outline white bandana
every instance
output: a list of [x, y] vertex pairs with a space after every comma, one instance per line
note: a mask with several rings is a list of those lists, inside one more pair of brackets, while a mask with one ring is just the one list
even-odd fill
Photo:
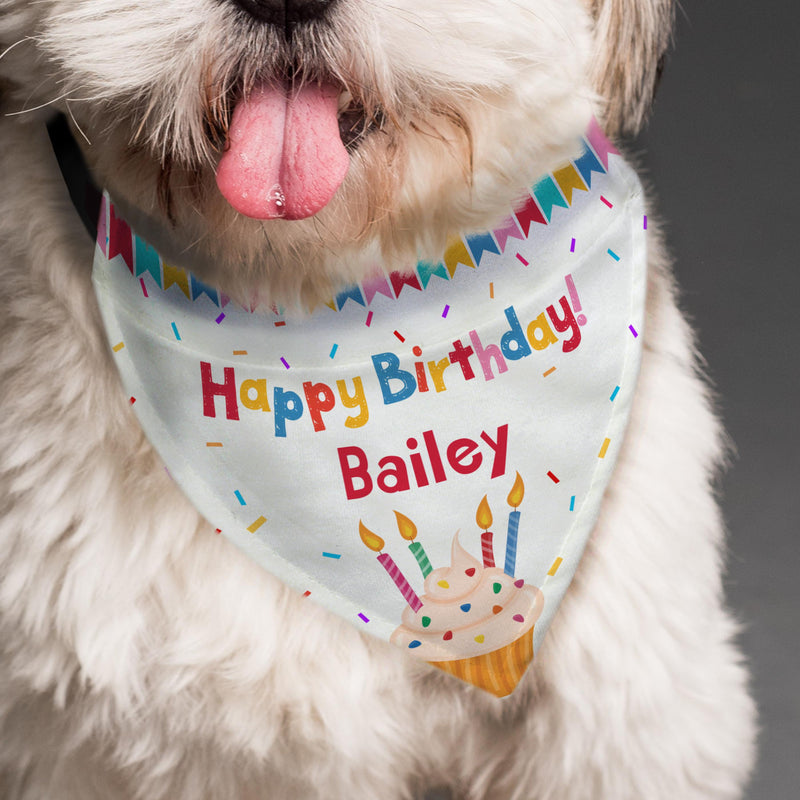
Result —
[[105, 197], [94, 263], [94, 283], [111, 347], [140, 424], [185, 493], [211, 523], [273, 575], [362, 628], [500, 697], [513, 691], [539, 646], [580, 560], [623, 436], [640, 359], [645, 286], [645, 220], [639, 179], [592, 124], [582, 156], [536, 184], [527, 200], [495, 231], [455, 238], [440, 262], [410, 265], [405, 272], [379, 273], [302, 318], [243, 310], [184, 270], [167, 264], [128, 228]]

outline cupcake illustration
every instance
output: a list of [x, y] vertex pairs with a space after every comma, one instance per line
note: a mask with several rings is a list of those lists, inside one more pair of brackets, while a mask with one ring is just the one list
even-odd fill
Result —
[[[485, 530], [482, 536], [483, 564], [462, 547], [457, 531], [452, 540], [450, 566], [432, 569], [421, 545], [413, 541], [416, 536], [416, 525], [403, 515], [395, 511], [401, 535], [412, 542], [411, 548], [425, 576], [423, 595], [418, 596], [387, 554], [380, 554], [379, 559], [407, 601], [400, 625], [389, 638], [391, 642], [438, 668], [499, 697], [508, 696], [515, 688], [533, 659], [533, 630], [545, 604], [542, 590], [513, 575], [519, 515], [517, 509], [525, 489], [518, 473], [509, 500], [514, 509], [510, 515], [505, 568], [495, 567], [491, 533], [488, 529], [492, 522], [491, 512], [484, 496], [475, 519]], [[384, 542], [361, 523], [361, 538], [373, 550], [383, 550]]]
[[501, 568], [484, 566], [460, 545], [458, 532], [452, 537], [451, 566], [433, 570], [425, 580], [421, 610], [415, 613], [408, 605], [403, 611], [402, 623], [392, 634], [390, 641], [409, 650], [438, 668], [501, 697], [511, 694], [533, 659], [533, 630], [544, 606], [544, 597], [540, 589], [508, 575]]

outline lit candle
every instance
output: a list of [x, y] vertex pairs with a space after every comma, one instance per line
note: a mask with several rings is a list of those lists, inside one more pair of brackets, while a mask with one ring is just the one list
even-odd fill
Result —
[[493, 518], [486, 494], [479, 505], [476, 514], [476, 521], [479, 527], [484, 529], [481, 539], [483, 562], [484, 567], [495, 567], [493, 548], [493, 533], [487, 529], [492, 525]]
[[[408, 604], [416, 614], [422, 606], [422, 602], [401, 572], [393, 560], [388, 554], [380, 553], [377, 558], [394, 582]], [[363, 522], [359, 521], [359, 532], [362, 540], [367, 547], [376, 552], [381, 551], [385, 544], [384, 540], [364, 526]]]
[[398, 528], [401, 535], [405, 540], [410, 541], [409, 550], [414, 555], [421, 570], [423, 578], [427, 577], [433, 569], [428, 557], [422, 545], [414, 540], [417, 534], [417, 529], [415, 524], [409, 518], [397, 511], [394, 511], [397, 521]]
[[521, 503], [524, 496], [524, 484], [521, 477], [517, 471], [515, 481], [507, 498], [507, 502], [513, 509], [509, 515], [506, 554], [504, 572], [513, 577], [515, 572], [517, 541], [520, 513], [517, 508]]

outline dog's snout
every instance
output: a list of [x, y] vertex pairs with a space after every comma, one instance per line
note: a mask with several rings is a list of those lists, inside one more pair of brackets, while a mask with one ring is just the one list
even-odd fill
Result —
[[336, 0], [227, 0], [257, 21], [285, 28], [288, 32], [296, 25], [319, 19], [323, 17]]

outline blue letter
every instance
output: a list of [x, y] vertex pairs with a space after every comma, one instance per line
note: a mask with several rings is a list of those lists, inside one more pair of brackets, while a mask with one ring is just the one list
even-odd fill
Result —
[[500, 344], [503, 353], [508, 360], [516, 360], [530, 355], [532, 351], [525, 338], [513, 306], [510, 306], [505, 309], [505, 314], [510, 326], [510, 330], [503, 334]]
[[[399, 359], [394, 353], [388, 352], [371, 356], [374, 367], [379, 381], [385, 405], [404, 400], [411, 396], [417, 387], [414, 377], [410, 372], [399, 368]], [[399, 380], [403, 386], [393, 393], [389, 384], [390, 380]]]
[[296, 393], [289, 390], [285, 390], [281, 387], [275, 387], [274, 392], [274, 415], [275, 437], [286, 437], [286, 420], [297, 420], [302, 416], [304, 408], [300, 397]]

